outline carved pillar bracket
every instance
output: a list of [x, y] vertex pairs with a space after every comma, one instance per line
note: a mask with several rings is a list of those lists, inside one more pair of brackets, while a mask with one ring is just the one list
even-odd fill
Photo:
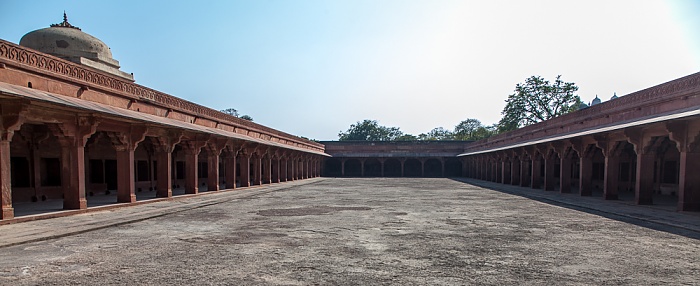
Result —
[[28, 106], [21, 101], [4, 101], [0, 107], [1, 111], [0, 122], [0, 201], [1, 210], [0, 213], [0, 219], [9, 219], [14, 218], [14, 209], [12, 203], [11, 168], [11, 164], [10, 143], [15, 132], [20, 129], [25, 119], [25, 113]]
[[202, 148], [207, 144], [210, 138], [209, 135], [205, 137], [195, 137], [186, 141], [184, 141], [180, 144], [183, 148], [185, 159], [185, 194], [194, 194], [198, 193], [198, 157], [200, 153]]
[[698, 145], [700, 144], [700, 126], [692, 125], [685, 121], [679, 121], [675, 122], [670, 122], [666, 124], [666, 129], [669, 133], [669, 138], [675, 142], [680, 153], [679, 188], [677, 209], [681, 211], [700, 211], [700, 176], [697, 175], [697, 170], [700, 169], [700, 149]]
[[615, 141], [611, 141], [605, 136], [595, 136], [595, 142], [596, 146], [601, 149], [603, 154], [605, 157], [604, 190], [603, 198], [607, 200], [614, 200], [618, 199], [618, 188], [619, 166], [619, 157], [622, 150], [620, 142]]
[[144, 141], [148, 128], [144, 125], [132, 125], [127, 127], [121, 132], [110, 132], [106, 133], [108, 137], [112, 142], [117, 154], [117, 201], [120, 203], [132, 203], [136, 201], [135, 188], [134, 152], [140, 142]]
[[157, 171], [156, 196], [159, 197], [172, 197], [172, 153], [176, 145], [181, 142], [183, 135], [181, 132], [171, 131], [167, 131], [157, 135], [160, 136], [151, 137], [155, 150], [157, 161]]
[[219, 157], [226, 146], [228, 140], [221, 138], [211, 137], [207, 142], [203, 148], [207, 151], [207, 156], [208, 171], [207, 178], [207, 191], [217, 191], [220, 189], [219, 182]]
[[62, 185], [64, 192], [64, 209], [83, 209], [87, 208], [87, 202], [85, 196], [86, 183], [85, 178], [85, 146], [88, 139], [96, 132], [99, 122], [93, 116], [78, 115], [73, 123], [66, 122], [46, 124], [51, 133], [58, 138], [58, 141], [62, 148], [61, 162], [62, 166]]

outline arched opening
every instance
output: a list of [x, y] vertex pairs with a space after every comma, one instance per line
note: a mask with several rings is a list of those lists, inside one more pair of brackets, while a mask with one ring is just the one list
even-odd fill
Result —
[[[118, 163], [116, 157], [116, 151], [108, 134], [109, 133], [98, 131], [88, 139], [85, 149], [85, 157], [88, 164], [85, 169], [87, 173], [86, 192], [87, 205], [90, 207], [109, 204], [117, 202], [118, 176]], [[99, 175], [93, 176], [93, 172], [104, 174], [103, 180], [90, 180], [94, 178], [99, 178]]]
[[30, 215], [62, 210], [64, 191], [63, 184], [65, 175], [62, 171], [62, 151], [58, 139], [45, 125], [35, 124], [23, 124], [20, 129], [16, 131], [10, 143], [10, 179], [13, 209], [15, 217]]
[[401, 163], [398, 159], [392, 158], [388, 158], [384, 163], [384, 176], [387, 177], [400, 177], [401, 175]]
[[447, 177], [461, 177], [463, 172], [462, 167], [462, 163], [459, 159], [453, 158], [449, 158], [445, 160], [445, 174], [443, 174]]
[[342, 175], [342, 163], [340, 159], [334, 158], [329, 158], [325, 160], [324, 165], [324, 176], [329, 177], [338, 177]]
[[171, 166], [173, 183], [172, 188], [172, 196], [180, 195], [184, 195], [185, 193], [186, 166], [185, 162], [184, 151], [181, 144], [177, 144], [173, 149], [171, 157], [172, 164]]
[[417, 159], [407, 159], [404, 163], [404, 176], [407, 177], [418, 177], [422, 176], [422, 166], [421, 162]]
[[442, 177], [443, 175], [442, 164], [440, 160], [436, 159], [429, 159], [424, 162], [424, 176], [427, 177]]
[[636, 153], [633, 145], [625, 141], [620, 143], [622, 149], [620, 153], [618, 175], [618, 199], [633, 201], [635, 197], [636, 169]]
[[156, 198], [157, 168], [157, 161], [155, 158], [155, 148], [152, 137], [147, 137], [139, 144], [134, 152], [135, 179], [136, 199], [140, 200]]
[[367, 177], [381, 177], [382, 173], [382, 168], [381, 163], [378, 159], [372, 158], [371, 159], [367, 159], [364, 163], [364, 176]]
[[654, 204], [665, 205], [676, 205], [678, 202], [679, 184], [680, 172], [680, 153], [675, 143], [667, 137], [661, 137], [656, 145], [658, 145], [656, 151], [658, 155], [657, 156], [654, 163], [654, 175], [653, 173], [654, 195], [653, 199]]
[[361, 167], [362, 169], [362, 164], [359, 159], [348, 159], [345, 163], [345, 176], [352, 177], [360, 177], [362, 173]]

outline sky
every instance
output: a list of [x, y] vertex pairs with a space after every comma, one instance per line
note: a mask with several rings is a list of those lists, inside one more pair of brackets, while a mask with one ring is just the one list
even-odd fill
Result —
[[403, 132], [417, 135], [438, 127], [450, 129], [466, 118], [476, 118], [488, 125], [498, 122], [507, 97], [519, 83], [531, 76], [540, 76], [553, 81], [557, 75], [579, 87], [578, 95], [587, 103], [597, 96], [606, 102], [614, 93], [621, 96], [700, 71], [700, 1], [605, 0], [569, 1], [324, 0], [177, 1], [81, 0], [64, 1], [0, 0], [0, 38], [16, 44], [28, 32], [61, 22], [63, 11], [67, 13], [69, 22], [106, 43], [123, 70], [134, 74], [137, 83], [217, 110], [233, 108], [254, 118], [255, 122], [292, 134], [319, 140], [334, 140], [353, 123], [367, 119], [378, 120], [381, 125], [399, 127]]

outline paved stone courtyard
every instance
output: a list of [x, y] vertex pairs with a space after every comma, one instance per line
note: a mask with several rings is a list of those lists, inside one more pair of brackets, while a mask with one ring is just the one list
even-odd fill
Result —
[[673, 230], [661, 231], [626, 222], [447, 179], [410, 179], [402, 178], [324, 179], [308, 184], [259, 193], [132, 223], [49, 240], [0, 248], [0, 285], [124, 285], [153, 284], [178, 285], [237, 285], [260, 284], [283, 285], [457, 285], [484, 284], [515, 285], [526, 284], [549, 285], [697, 285], [700, 277], [700, 239], [676, 234]]

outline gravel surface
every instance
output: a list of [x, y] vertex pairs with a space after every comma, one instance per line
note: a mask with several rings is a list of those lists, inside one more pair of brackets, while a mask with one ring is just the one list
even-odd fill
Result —
[[56, 239], [4, 248], [0, 248], [0, 285], [239, 285], [260, 284], [283, 285], [643, 285], [700, 285], [700, 240], [661, 231], [588, 213], [548, 204], [447, 179], [410, 179], [375, 178], [371, 179], [329, 179], [138, 222]]

